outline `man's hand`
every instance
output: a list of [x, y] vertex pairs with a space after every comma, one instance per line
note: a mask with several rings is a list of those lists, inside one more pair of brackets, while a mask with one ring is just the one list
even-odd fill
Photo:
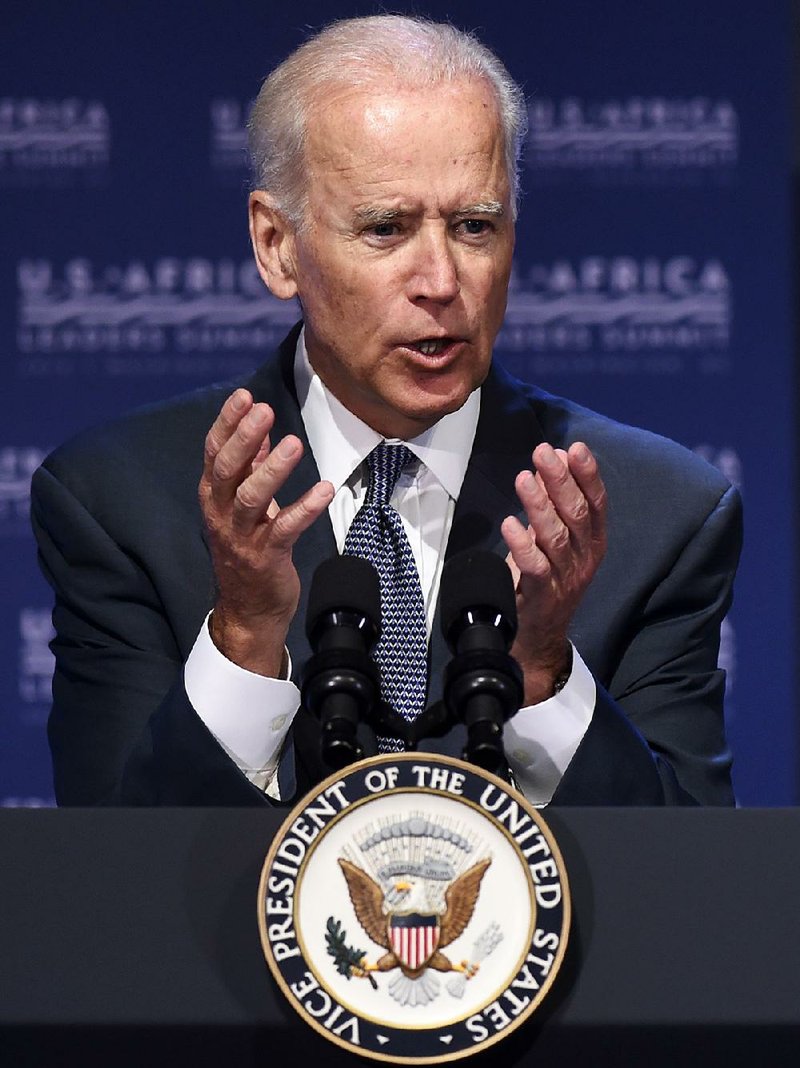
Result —
[[526, 706], [551, 697], [557, 681], [570, 666], [567, 630], [575, 610], [603, 558], [606, 547], [606, 493], [594, 457], [582, 442], [572, 444], [567, 452], [553, 449], [548, 443], [538, 445], [532, 456], [536, 473], [525, 471], [516, 476], [515, 488], [528, 519], [527, 529], [514, 517], [505, 518], [501, 530], [510, 552], [507, 560], [515, 580], [519, 626], [512, 652], [524, 671]]
[[274, 498], [302, 456], [303, 448], [298, 438], [289, 435], [271, 449], [269, 435], [274, 423], [274, 413], [268, 404], [255, 404], [249, 392], [238, 388], [226, 401], [206, 438], [203, 474], [199, 486], [199, 498], [208, 533], [219, 596], [211, 618], [211, 637], [222, 653], [238, 665], [265, 676], [279, 677], [284, 653], [285, 638], [299, 601], [300, 581], [292, 561], [292, 549], [299, 536], [326, 510], [335, 493], [330, 482], [319, 482], [295, 502], [281, 508]]

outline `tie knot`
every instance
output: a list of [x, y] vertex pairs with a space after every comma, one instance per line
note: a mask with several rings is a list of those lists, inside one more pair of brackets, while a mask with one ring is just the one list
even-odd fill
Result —
[[406, 446], [389, 444], [383, 440], [368, 456], [370, 476], [365, 504], [383, 506], [389, 503], [402, 469], [413, 459], [413, 455]]

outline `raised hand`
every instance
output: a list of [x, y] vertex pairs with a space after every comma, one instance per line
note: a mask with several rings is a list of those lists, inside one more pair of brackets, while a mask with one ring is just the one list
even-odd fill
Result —
[[280, 677], [286, 634], [299, 602], [300, 584], [291, 554], [298, 537], [326, 510], [335, 492], [330, 482], [317, 482], [296, 502], [278, 505], [276, 496], [303, 454], [300, 439], [290, 434], [271, 448], [270, 437], [275, 415], [267, 403], [255, 403], [247, 389], [237, 389], [226, 401], [206, 437], [203, 473], [199, 485], [199, 499], [208, 532], [218, 594], [211, 620], [211, 636], [220, 651], [236, 664], [262, 675]]
[[527, 527], [511, 516], [505, 519], [501, 529], [509, 551], [508, 562], [515, 580], [519, 627], [512, 653], [522, 666], [525, 678], [525, 705], [535, 704], [552, 696], [558, 680], [571, 666], [567, 631], [574, 613], [606, 551], [606, 493], [595, 458], [585, 444], [576, 442], [566, 451], [542, 443], [533, 452], [534, 471], [523, 471], [516, 477], [515, 488], [528, 520]]

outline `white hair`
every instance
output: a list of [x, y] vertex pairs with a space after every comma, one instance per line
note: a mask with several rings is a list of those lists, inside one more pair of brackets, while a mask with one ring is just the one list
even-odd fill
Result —
[[472, 34], [445, 23], [438, 23], [420, 18], [395, 15], [382, 15], [341, 20], [329, 25], [299, 47], [267, 77], [254, 104], [248, 126], [253, 189], [267, 190], [275, 199], [276, 206], [297, 228], [303, 225], [307, 200], [304, 155], [308, 115], [315, 102], [335, 85], [381, 89], [393, 84], [428, 87], [465, 80], [481, 80], [488, 84], [496, 97], [515, 216], [519, 193], [518, 165], [527, 125], [527, 110], [523, 93], [498, 57]]

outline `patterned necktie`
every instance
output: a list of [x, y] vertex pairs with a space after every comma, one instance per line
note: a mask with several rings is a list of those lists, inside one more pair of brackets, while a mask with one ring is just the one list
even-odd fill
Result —
[[[374, 654], [380, 671], [382, 699], [407, 720], [412, 720], [424, 709], [427, 683], [427, 643], [423, 595], [413, 553], [400, 516], [389, 502], [402, 469], [415, 457], [405, 446], [381, 442], [368, 457], [370, 476], [365, 501], [353, 520], [344, 544], [344, 554], [361, 557], [374, 565], [378, 573], [381, 593], [382, 633]], [[404, 747], [398, 739], [378, 737], [380, 752], [401, 752]]]

